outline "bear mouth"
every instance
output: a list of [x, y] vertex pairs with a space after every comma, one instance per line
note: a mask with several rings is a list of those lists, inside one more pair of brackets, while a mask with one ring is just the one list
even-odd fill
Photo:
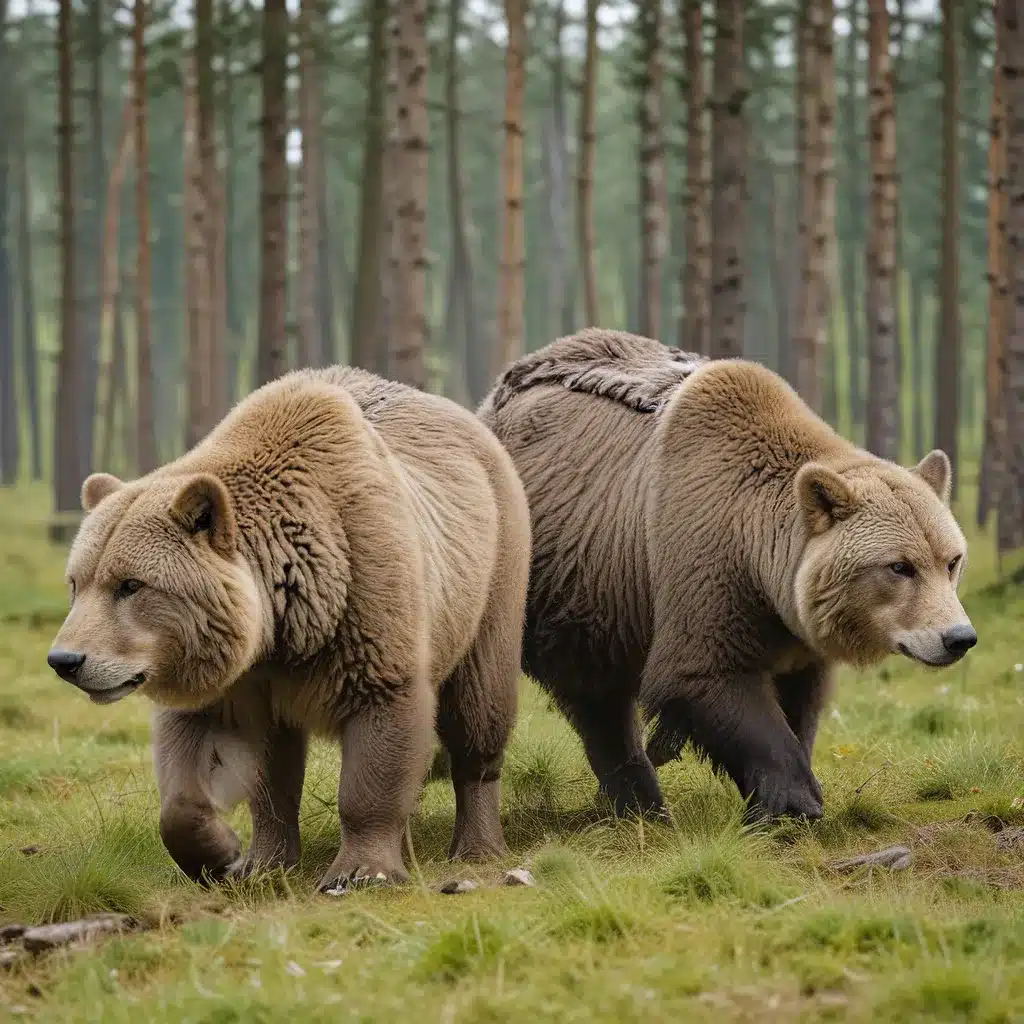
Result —
[[134, 692], [145, 682], [145, 674], [140, 672], [133, 676], [124, 683], [111, 689], [92, 691], [86, 691], [91, 701], [99, 705], [106, 705], [114, 703]]
[[938, 659], [927, 659], [919, 655], [914, 653], [904, 643], [899, 643], [897, 646], [899, 653], [914, 661], [929, 667], [946, 667], [960, 660], [964, 654], [952, 653], [948, 653]]

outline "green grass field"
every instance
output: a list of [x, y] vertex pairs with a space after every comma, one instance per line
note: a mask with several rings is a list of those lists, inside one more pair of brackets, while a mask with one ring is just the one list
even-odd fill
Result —
[[[449, 866], [444, 858], [455, 811], [448, 781], [429, 781], [411, 829], [418, 869], [411, 885], [332, 898], [314, 895], [314, 882], [337, 846], [337, 754], [320, 744], [311, 756], [302, 816], [304, 852], [300, 871], [207, 891], [180, 877], [161, 846], [149, 745], [149, 707], [142, 699], [96, 708], [49, 672], [44, 655], [66, 609], [62, 552], [45, 541], [46, 492], [27, 488], [0, 495], [0, 922], [39, 923], [106, 909], [137, 914], [150, 929], [0, 969], [0, 1019], [213, 1022], [354, 1020], [418, 1022], [764, 1020], [1024, 1020], [1024, 838], [1024, 757], [1024, 589], [996, 583], [988, 539], [974, 540], [963, 596], [981, 639], [964, 663], [939, 673], [894, 660], [878, 671], [844, 674], [817, 744], [815, 767], [824, 787], [827, 817], [813, 825], [786, 823], [758, 833], [742, 828], [739, 794], [691, 756], [660, 772], [680, 828], [610, 821], [594, 801], [596, 785], [575, 736], [532, 683], [523, 682], [520, 718], [504, 776], [504, 815], [510, 858], [482, 869]], [[911, 868], [839, 873], [832, 862], [896, 842], [913, 849]], [[538, 880], [535, 888], [496, 887], [503, 868], [526, 865]], [[437, 892], [442, 881], [469, 877], [483, 883], [476, 892], [450, 897]], [[235, 825], [245, 834], [248, 815], [239, 808]]]

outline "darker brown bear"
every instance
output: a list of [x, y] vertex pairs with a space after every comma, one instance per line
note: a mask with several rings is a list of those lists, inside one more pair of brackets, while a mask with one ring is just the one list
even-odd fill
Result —
[[[676, 756], [689, 739], [732, 777], [756, 813], [821, 816], [823, 795], [811, 768], [813, 743], [835, 663], [867, 665], [895, 652], [938, 666], [959, 659], [977, 639], [957, 596], [967, 546], [949, 509], [950, 465], [944, 453], [934, 451], [912, 470], [881, 460], [845, 441], [809, 409], [781, 378], [757, 364], [736, 360], [709, 361], [630, 334], [592, 329], [556, 342], [508, 367], [478, 412], [511, 453], [530, 500], [533, 544], [523, 668], [549, 690], [581, 736], [593, 770], [618, 809], [665, 811], [654, 767]], [[636, 713], [638, 704], [655, 728], [645, 750]]]
[[[343, 844], [320, 884], [326, 888], [366, 878], [405, 879], [402, 839], [431, 755], [435, 724], [449, 755], [457, 802], [451, 857], [487, 858], [504, 852], [499, 810], [499, 773], [514, 717], [529, 556], [529, 516], [523, 491], [506, 452], [476, 418], [453, 403], [355, 370], [336, 368], [291, 374], [258, 390], [238, 405], [192, 452], [128, 484], [98, 473], [82, 487], [86, 516], [67, 560], [72, 605], [48, 659], [56, 671], [101, 704], [138, 692], [155, 701], [154, 749], [164, 841], [175, 860], [189, 875], [224, 875], [295, 863], [300, 855], [298, 817], [308, 738], [315, 733], [341, 741], [344, 757], [338, 796]], [[253, 841], [247, 858], [219, 812], [246, 798], [253, 814]]]

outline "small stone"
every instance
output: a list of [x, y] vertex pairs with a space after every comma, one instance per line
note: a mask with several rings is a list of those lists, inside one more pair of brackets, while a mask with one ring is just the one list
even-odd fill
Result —
[[832, 864], [833, 869], [839, 871], [851, 871], [862, 866], [875, 867], [886, 867], [892, 870], [900, 870], [909, 867], [911, 863], [911, 850], [904, 846], [892, 846], [876, 852], [865, 854]]
[[446, 882], [441, 886], [440, 891], [443, 894], [459, 894], [468, 892], [478, 889], [477, 883], [469, 879], [457, 880], [459, 879], [453, 879]]
[[37, 953], [69, 944], [87, 941], [105, 934], [130, 930], [138, 925], [128, 915], [118, 914], [102, 914], [72, 922], [47, 925], [27, 929], [22, 936], [23, 945], [29, 952]]
[[518, 868], [506, 871], [503, 877], [502, 884], [506, 886], [520, 886], [533, 887], [536, 883], [531, 873], [526, 868]]
[[6, 945], [22, 937], [26, 930], [26, 926], [19, 924], [12, 924], [0, 928], [0, 945]]
[[295, 977], [301, 977], [305, 976], [305, 971], [296, 961], [288, 961], [284, 969], [291, 975]]

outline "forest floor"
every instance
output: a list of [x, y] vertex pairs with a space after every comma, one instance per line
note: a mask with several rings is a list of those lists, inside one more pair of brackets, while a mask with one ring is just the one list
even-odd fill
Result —
[[[411, 827], [419, 874], [409, 886], [332, 897], [315, 895], [315, 879], [336, 850], [338, 756], [324, 744], [312, 749], [302, 813], [303, 861], [296, 873], [207, 891], [184, 880], [165, 853], [157, 831], [157, 798], [150, 758], [148, 704], [140, 699], [97, 708], [53, 676], [44, 656], [66, 610], [62, 552], [45, 541], [46, 492], [27, 488], [0, 496], [0, 924], [64, 920], [100, 910], [126, 911], [149, 928], [0, 967], [0, 1018], [118, 1022], [417, 1021], [423, 1022], [761, 1020], [1024, 1020], [1024, 708], [1024, 588], [996, 584], [989, 539], [974, 540], [962, 596], [980, 635], [979, 646], [959, 665], [940, 673], [892, 659], [882, 670], [844, 674], [816, 745], [815, 768], [824, 786], [826, 817], [813, 825], [786, 823], [759, 832], [742, 828], [739, 794], [691, 756], [660, 771], [679, 829], [608, 819], [595, 806], [595, 782], [575, 736], [532, 683], [523, 682], [521, 712], [502, 783], [508, 861], [478, 869], [449, 865], [444, 858], [453, 822], [453, 797], [446, 779], [429, 781]], [[909, 868], [839, 871], [834, 862], [895, 844], [911, 848]], [[523, 866], [534, 874], [535, 888], [499, 887], [503, 869]], [[441, 895], [439, 885], [452, 878], [475, 878], [482, 886], [464, 895]], [[242, 808], [233, 818], [244, 835], [248, 817]]]

